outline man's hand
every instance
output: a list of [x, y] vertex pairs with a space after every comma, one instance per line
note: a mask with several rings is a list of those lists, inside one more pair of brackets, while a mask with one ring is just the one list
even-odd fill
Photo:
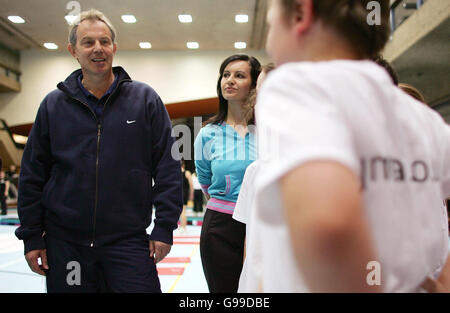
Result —
[[[33, 250], [28, 252], [25, 256], [27, 262], [31, 270], [36, 273], [44, 276], [46, 275], [43, 269], [47, 270], [49, 269], [47, 261], [46, 249], [41, 249], [43, 250]], [[39, 265], [38, 260], [40, 257], [41, 259], [42, 265]]]
[[159, 262], [165, 258], [169, 253], [171, 249], [171, 245], [167, 244], [163, 242], [150, 240], [149, 244], [150, 252], [150, 257], [154, 257], [154, 260], [155, 264]]

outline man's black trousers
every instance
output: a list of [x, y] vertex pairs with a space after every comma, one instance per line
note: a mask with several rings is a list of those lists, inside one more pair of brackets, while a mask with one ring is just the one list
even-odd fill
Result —
[[45, 236], [49, 270], [46, 270], [47, 292], [52, 293], [62, 292], [67, 293], [73, 292], [77, 293], [84, 292], [92, 293], [97, 292], [145, 292], [160, 293], [161, 289], [154, 259], [149, 257], [149, 241], [147, 233], [117, 241], [109, 245], [100, 247], [89, 247], [77, 245], [48, 235]]

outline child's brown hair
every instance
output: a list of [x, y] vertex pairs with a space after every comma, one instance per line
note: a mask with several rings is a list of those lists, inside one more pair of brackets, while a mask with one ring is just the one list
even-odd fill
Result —
[[[364, 0], [312, 0], [314, 17], [333, 29], [345, 39], [355, 50], [362, 59], [367, 58], [374, 59], [384, 47], [388, 40], [390, 35], [389, 11], [389, 0], [380, 0], [376, 1]], [[379, 4], [380, 12], [380, 25], [369, 25], [368, 18], [371, 11], [370, 1]], [[301, 5], [298, 0], [279, 0], [285, 12], [289, 16], [294, 10], [299, 11]]]

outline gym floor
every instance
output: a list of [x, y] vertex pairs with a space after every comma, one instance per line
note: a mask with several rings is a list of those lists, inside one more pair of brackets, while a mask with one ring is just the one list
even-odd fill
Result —
[[[188, 225], [185, 231], [180, 228], [174, 231], [174, 243], [168, 256], [161, 262], [157, 266], [161, 284], [162, 293], [208, 293], [208, 288], [204, 276], [200, 257], [199, 242], [202, 216], [197, 217], [193, 214], [191, 208], [187, 208]], [[17, 227], [18, 217], [15, 209], [8, 209], [8, 215], [0, 217], [1, 221], [0, 230], [0, 293], [46, 293], [45, 277], [36, 274], [30, 270], [25, 260], [23, 253], [23, 243], [15, 237], [14, 232]], [[151, 225], [147, 231], [151, 232]]]
[[[199, 245], [199, 241], [201, 229], [202, 215], [196, 217], [189, 206], [187, 209], [188, 225], [185, 231], [180, 228], [174, 231], [174, 243], [168, 256], [161, 262], [157, 266], [161, 284], [162, 293], [208, 293], [208, 289], [203, 272], [200, 256]], [[0, 293], [46, 293], [45, 277], [39, 275], [32, 272], [29, 268], [25, 260], [23, 253], [23, 243], [16, 238], [14, 232], [17, 227], [18, 219], [17, 214], [15, 209], [8, 209], [8, 215], [0, 217]], [[152, 224], [146, 232], [151, 233]], [[449, 239], [449, 251], [450, 249], [450, 237]]]

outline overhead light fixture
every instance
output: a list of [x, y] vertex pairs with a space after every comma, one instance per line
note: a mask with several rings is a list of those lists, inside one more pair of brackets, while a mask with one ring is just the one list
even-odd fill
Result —
[[199, 43], [197, 42], [187, 42], [187, 48], [192, 49], [198, 49], [199, 47]]
[[188, 14], [181, 14], [177, 16], [179, 17], [178, 18], [181, 23], [192, 23], [192, 16]]
[[140, 42], [139, 44], [140, 48], [145, 49], [150, 49], [152, 46], [150, 42]]
[[25, 21], [22, 17], [18, 16], [8, 16], [8, 19], [12, 22], [18, 24], [25, 23]]
[[64, 17], [68, 24], [72, 25], [78, 17], [77, 15], [67, 15]]
[[235, 22], [238, 23], [247, 23], [249, 19], [248, 16], [249, 15], [243, 14], [239, 14], [235, 16]]
[[58, 49], [58, 47], [55, 43], [51, 43], [47, 42], [48, 43], [44, 43], [43, 46], [48, 49], [50, 50], [54, 50]]
[[13, 137], [15, 142], [17, 143], [26, 144], [28, 139], [28, 137], [20, 135], [14, 134], [12, 134]]
[[235, 42], [234, 47], [237, 49], [246, 49], [247, 45], [246, 42]]
[[135, 16], [133, 15], [122, 15], [121, 17], [123, 21], [123, 22], [128, 23], [136, 23], [136, 21], [137, 21]]

